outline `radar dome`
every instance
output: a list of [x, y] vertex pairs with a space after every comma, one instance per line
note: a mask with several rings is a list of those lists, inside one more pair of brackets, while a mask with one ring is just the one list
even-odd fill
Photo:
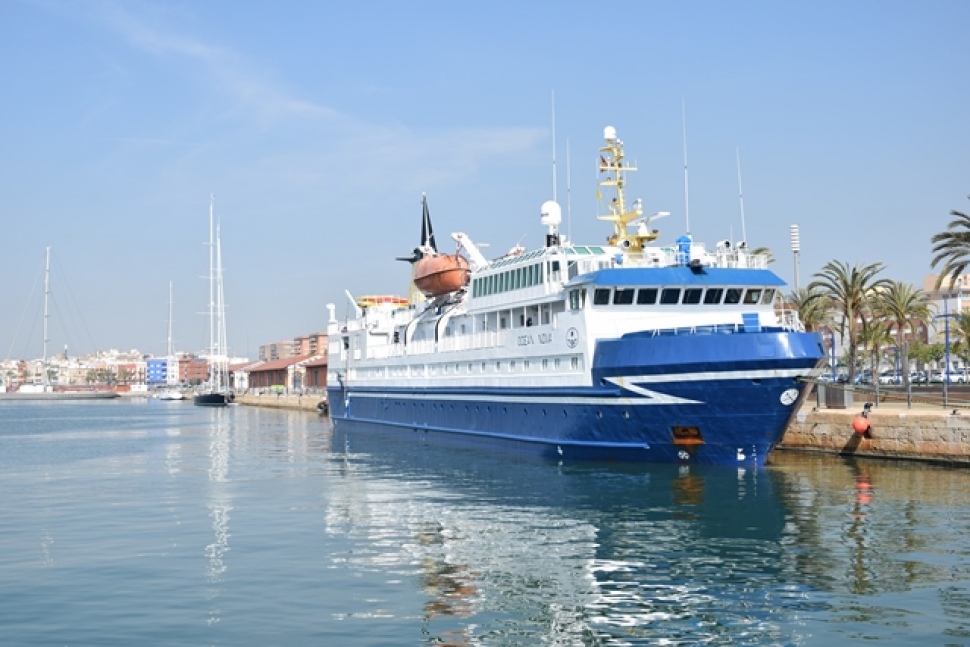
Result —
[[606, 126], [604, 129], [604, 138], [608, 141], [615, 141], [617, 137], [616, 136], [616, 129], [611, 126]]
[[560, 224], [562, 219], [560, 205], [556, 202], [551, 200], [543, 203], [540, 209], [540, 221], [543, 226], [552, 227], [556, 227]]

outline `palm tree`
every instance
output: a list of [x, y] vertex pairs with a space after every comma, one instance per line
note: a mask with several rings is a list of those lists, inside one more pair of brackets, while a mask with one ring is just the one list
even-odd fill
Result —
[[932, 313], [928, 294], [908, 283], [889, 281], [885, 290], [879, 292], [877, 306], [878, 312], [885, 321], [888, 331], [895, 329], [895, 336], [898, 348], [902, 353], [902, 376], [904, 385], [908, 385], [909, 380], [908, 359], [908, 350], [904, 342], [906, 328], [917, 322], [927, 326]]
[[881, 263], [874, 263], [860, 267], [856, 264], [851, 267], [846, 263], [839, 261], [830, 261], [815, 275], [816, 279], [808, 285], [808, 289], [818, 291], [818, 298], [826, 297], [830, 300], [832, 310], [841, 318], [840, 327], [840, 336], [844, 339], [848, 335], [849, 355], [849, 384], [854, 381], [858, 339], [860, 328], [857, 322], [871, 311], [875, 293], [889, 283], [888, 279], [876, 278], [885, 266]]
[[[948, 324], [948, 329], [950, 340], [950, 352], [958, 357], [966, 364], [970, 361], [970, 312], [962, 312], [951, 315]], [[946, 369], [948, 373], [950, 369], [948, 365]]]
[[935, 234], [931, 239], [933, 246], [932, 250], [936, 255], [931, 262], [931, 267], [936, 267], [940, 262], [944, 262], [935, 286], [938, 291], [947, 276], [950, 280], [948, 284], [953, 285], [970, 264], [970, 215], [952, 209], [950, 213], [953, 218], [947, 226], [945, 231]]
[[962, 312], [951, 315], [951, 320], [949, 326], [949, 335], [952, 340], [970, 342], [970, 312]]
[[883, 348], [892, 344], [893, 340], [890, 330], [883, 321], [875, 318], [863, 318], [859, 340], [864, 347], [870, 351], [871, 355], [871, 369], [872, 378], [874, 383], [878, 381], [879, 365], [879, 356]]
[[827, 295], [823, 293], [818, 289], [812, 289], [805, 287], [797, 290], [788, 295], [788, 300], [796, 309], [800, 320], [807, 331], [816, 331], [829, 321], [830, 315], [831, 303]]

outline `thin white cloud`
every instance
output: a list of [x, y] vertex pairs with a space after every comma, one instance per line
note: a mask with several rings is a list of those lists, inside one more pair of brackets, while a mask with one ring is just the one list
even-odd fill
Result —
[[[333, 118], [341, 116], [335, 110], [294, 96], [283, 89], [243, 55], [233, 50], [192, 37], [165, 25], [173, 21], [172, 13], [165, 13], [157, 7], [145, 4], [140, 5], [107, 3], [99, 6], [97, 14], [99, 20], [119, 35], [132, 47], [160, 58], [180, 58], [206, 71], [212, 87], [233, 99], [238, 107], [245, 108], [260, 120], [273, 120], [296, 116], [320, 118]], [[131, 11], [136, 5], [142, 13]]]

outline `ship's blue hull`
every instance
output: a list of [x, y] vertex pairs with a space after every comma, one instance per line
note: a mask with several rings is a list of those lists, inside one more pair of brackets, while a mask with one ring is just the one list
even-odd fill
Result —
[[426, 441], [481, 444], [565, 460], [603, 460], [762, 465], [772, 449], [779, 443], [809, 388], [798, 378], [810, 374], [824, 356], [820, 338], [815, 333], [763, 332], [744, 333], [633, 335], [597, 344], [592, 369], [592, 386], [577, 388], [458, 388], [443, 382], [442, 387], [365, 389], [351, 384], [329, 384], [328, 393], [331, 417], [336, 428], [348, 428], [356, 423], [379, 424], [418, 434]]

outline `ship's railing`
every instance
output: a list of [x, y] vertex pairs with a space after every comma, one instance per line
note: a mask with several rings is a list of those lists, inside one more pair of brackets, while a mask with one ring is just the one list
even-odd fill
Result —
[[779, 323], [782, 327], [799, 332], [804, 331], [804, 326], [800, 320], [797, 309], [782, 309], [776, 311]]
[[779, 324], [770, 326], [757, 325], [753, 326], [739, 323], [737, 324], [717, 324], [673, 327], [644, 330], [624, 335], [624, 337], [650, 337], [692, 335], [739, 334], [758, 332], [802, 332], [802, 328], [794, 328]]
[[402, 343], [371, 347], [367, 353], [369, 358], [382, 358], [403, 357], [409, 355], [421, 355], [501, 347], [505, 345], [508, 335], [507, 331], [486, 331], [464, 335], [449, 336], [439, 340], [428, 340], [412, 341], [406, 345]]
[[[740, 249], [720, 246], [713, 251], [709, 251], [703, 243], [693, 243], [689, 257], [680, 251], [676, 246], [646, 247], [640, 252], [630, 254], [621, 264], [651, 267], [673, 267], [686, 265], [689, 259], [695, 259], [705, 266], [729, 268], [768, 269], [768, 257], [764, 254], [752, 254], [746, 249]], [[598, 268], [594, 267], [586, 267], [583, 271], [591, 271]], [[616, 261], [611, 257], [610, 262], [616, 267]]]

